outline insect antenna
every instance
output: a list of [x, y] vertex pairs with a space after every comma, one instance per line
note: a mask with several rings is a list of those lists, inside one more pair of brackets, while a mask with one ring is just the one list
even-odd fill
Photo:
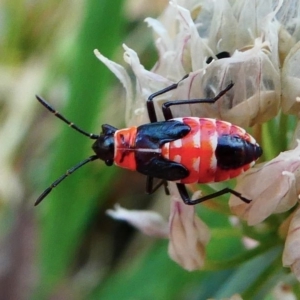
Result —
[[43, 193], [39, 196], [34, 205], [37, 206], [52, 190], [54, 188], [58, 185], [66, 178], [74, 172], [86, 164], [99, 158], [98, 157], [97, 155], [92, 155], [66, 171], [66, 173], [53, 182]]
[[66, 119], [66, 118], [57, 111], [48, 103], [42, 98], [40, 96], [36, 95], [37, 100], [46, 108], [57, 117], [61, 120], [67, 124], [72, 128], [82, 134], [92, 139], [98, 139], [99, 137], [100, 136], [92, 133], [89, 133], [83, 130], [75, 124]]

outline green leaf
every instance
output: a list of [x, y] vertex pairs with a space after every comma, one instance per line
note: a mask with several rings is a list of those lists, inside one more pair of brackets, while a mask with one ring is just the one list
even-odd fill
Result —
[[148, 299], [165, 300], [184, 299], [179, 295], [183, 295], [185, 289], [196, 281], [198, 281], [206, 274], [197, 272], [187, 272], [170, 260], [167, 253], [167, 246], [166, 242], [158, 242], [145, 253], [137, 256], [132, 256], [132, 258], [122, 270], [113, 274], [95, 290], [88, 299], [92, 300], [96, 299], [107, 300], [111, 300], [120, 299], [124, 300], [135, 299]]

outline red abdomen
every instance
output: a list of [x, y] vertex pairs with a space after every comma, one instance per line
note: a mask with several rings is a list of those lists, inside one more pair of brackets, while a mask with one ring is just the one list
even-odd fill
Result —
[[[163, 179], [179, 182], [184, 184], [193, 183], [206, 183], [224, 181], [236, 177], [251, 167], [254, 163], [262, 154], [262, 150], [256, 142], [254, 138], [247, 133], [244, 129], [224, 121], [206, 118], [185, 117], [183, 118], [178, 118], [167, 121], [147, 124], [140, 126], [117, 130], [114, 135], [114, 162], [118, 166], [132, 170], [136, 170], [146, 175]], [[179, 171], [173, 162], [179, 164], [184, 167], [184, 174]], [[183, 125], [181, 130], [176, 129], [179, 125]]]
[[[185, 166], [190, 172], [188, 176], [178, 182], [186, 184], [191, 183], [206, 183], [224, 181], [239, 175], [251, 167], [257, 158], [253, 150], [245, 151], [245, 146], [250, 145], [252, 149], [257, 145], [255, 139], [251, 136], [243, 129], [227, 122], [213, 119], [205, 118], [185, 117], [187, 118], [178, 118], [174, 119], [184, 123], [190, 126], [191, 130], [187, 135], [180, 139], [167, 143], [162, 146], [162, 156], [166, 159], [177, 162]], [[239, 145], [234, 141], [239, 140]], [[239, 161], [235, 162], [235, 156]], [[223, 137], [227, 138], [225, 143]], [[237, 145], [229, 145], [234, 143]]]

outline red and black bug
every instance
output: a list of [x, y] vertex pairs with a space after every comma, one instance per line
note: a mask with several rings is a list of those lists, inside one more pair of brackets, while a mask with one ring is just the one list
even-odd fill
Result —
[[[40, 195], [35, 204], [39, 204], [52, 190], [69, 175], [87, 163], [99, 159], [103, 160], [108, 166], [115, 165], [142, 173], [147, 176], [146, 187], [146, 192], [151, 194], [164, 184], [167, 192], [167, 181], [174, 181], [183, 200], [186, 204], [193, 205], [227, 193], [232, 193], [248, 204], [250, 200], [244, 197], [237, 191], [227, 188], [195, 200], [191, 200], [187, 191], [185, 184], [196, 183], [209, 183], [223, 181], [236, 177], [251, 167], [262, 154], [262, 150], [253, 137], [247, 133], [244, 129], [224, 121], [207, 118], [186, 117], [174, 119], [170, 107], [176, 105], [207, 103], [214, 103], [233, 87], [233, 82], [213, 98], [168, 101], [161, 106], [165, 121], [158, 122], [154, 106], [153, 99], [158, 96], [177, 88], [179, 83], [189, 76], [187, 74], [183, 79], [176, 83], [150, 95], [147, 101], [147, 107], [150, 123], [136, 127], [119, 129], [107, 124], [102, 125], [101, 135], [89, 134], [68, 120], [54, 109], [41, 97], [37, 96], [38, 101], [68, 125], [82, 134], [96, 140], [92, 147], [95, 154], [84, 160], [69, 170], [62, 176], [55, 181]], [[154, 186], [154, 178], [161, 180]]]

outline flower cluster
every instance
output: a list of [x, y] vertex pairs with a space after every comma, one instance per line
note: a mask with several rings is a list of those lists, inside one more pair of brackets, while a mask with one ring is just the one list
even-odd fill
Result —
[[[300, 70], [299, 66], [300, 56], [300, 5], [295, 1], [282, 0], [278, 1], [251, 0], [233, 1], [178, 0], [172, 1], [158, 20], [150, 18], [145, 20], [155, 33], [155, 42], [159, 55], [159, 59], [151, 71], [146, 70], [141, 64], [135, 51], [124, 45], [124, 60], [131, 67], [136, 79], [135, 88], [129, 76], [123, 67], [109, 60], [95, 50], [96, 55], [118, 78], [125, 88], [127, 105], [126, 120], [128, 126], [149, 123], [145, 102], [150, 94], [181, 80], [185, 75], [190, 74], [176, 89], [154, 99], [159, 119], [163, 120], [160, 108], [163, 101], [175, 99], [210, 98], [226, 87], [232, 81], [235, 86], [215, 104], [192, 105], [182, 106], [173, 110], [174, 116], [192, 116], [222, 119], [243, 127], [261, 124], [275, 117], [281, 109], [286, 114], [299, 114], [300, 104]], [[270, 161], [253, 169], [241, 176], [236, 189], [245, 197], [254, 200], [249, 204], [243, 203], [233, 195], [230, 200], [230, 206], [234, 213], [246, 220], [252, 226], [264, 220], [271, 214], [286, 211], [297, 204], [299, 191], [300, 144], [295, 149], [284, 152]], [[206, 226], [194, 212], [194, 208], [183, 204], [176, 190], [171, 184], [171, 211], [168, 225], [154, 218], [151, 212], [149, 219], [144, 215], [140, 218], [123, 209], [117, 208], [111, 215], [116, 218], [125, 219], [148, 233], [167, 236], [170, 240], [169, 252], [172, 258], [187, 270], [194, 270], [203, 266], [205, 247], [209, 239], [209, 233]], [[292, 217], [283, 258], [283, 264], [290, 267], [300, 280], [300, 268], [298, 264], [300, 239], [296, 230], [299, 226], [298, 210]], [[161, 225], [165, 229], [157, 229]], [[295, 140], [299, 138], [296, 133]]]

